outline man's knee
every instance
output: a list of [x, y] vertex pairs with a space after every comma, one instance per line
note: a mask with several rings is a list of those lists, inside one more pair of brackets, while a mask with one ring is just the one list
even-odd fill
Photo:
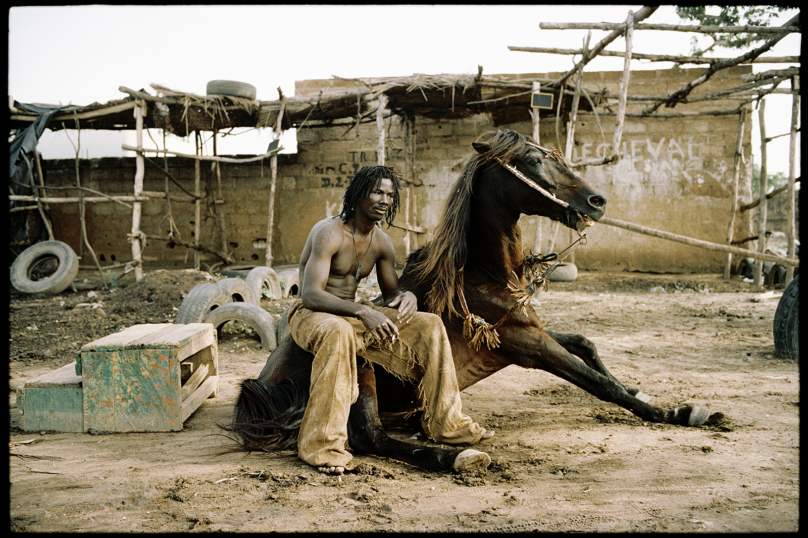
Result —
[[442, 326], [443, 322], [441, 317], [435, 314], [427, 312], [417, 312], [416, 317], [421, 319], [423, 323], [430, 327], [435, 326]]

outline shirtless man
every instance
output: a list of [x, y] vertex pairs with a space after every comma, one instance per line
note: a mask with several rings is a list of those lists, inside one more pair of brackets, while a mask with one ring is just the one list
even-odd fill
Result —
[[[458, 386], [448, 339], [440, 316], [417, 311], [417, 300], [414, 294], [399, 288], [392, 242], [378, 224], [383, 221], [392, 224], [398, 204], [398, 175], [391, 167], [367, 166], [359, 170], [346, 190], [340, 215], [319, 221], [311, 230], [300, 259], [300, 286], [298, 298], [290, 309], [288, 318], [291, 335], [298, 345], [315, 355], [312, 368], [310, 396], [298, 437], [298, 456], [324, 473], [339, 474], [353, 467], [352, 456], [346, 449], [348, 418], [351, 404], [358, 399], [357, 355], [374, 364], [378, 364], [398, 377], [409, 379], [418, 384], [424, 410], [422, 424], [426, 433], [435, 441], [453, 444], [472, 444], [494, 436], [462, 413]], [[368, 301], [355, 301], [359, 282], [375, 267], [385, 306], [380, 308]], [[456, 456], [454, 470], [486, 468], [490, 461], [489, 455], [468, 448]]]

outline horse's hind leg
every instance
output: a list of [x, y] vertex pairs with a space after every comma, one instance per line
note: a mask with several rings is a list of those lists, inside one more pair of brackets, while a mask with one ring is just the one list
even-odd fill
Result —
[[643, 393], [637, 388], [628, 386], [615, 378], [602, 362], [595, 346], [590, 340], [581, 335], [573, 333], [546, 332], [550, 336], [570, 353], [580, 358], [586, 365], [615, 382], [624, 387], [628, 393], [645, 402], [650, 401], [650, 396]]
[[357, 452], [380, 456], [404, 462], [431, 471], [452, 471], [456, 457], [462, 450], [426, 446], [422, 444], [402, 441], [392, 438], [384, 431], [379, 415], [374, 370], [367, 363], [358, 369], [359, 397], [351, 408], [348, 424], [348, 441], [351, 449]]

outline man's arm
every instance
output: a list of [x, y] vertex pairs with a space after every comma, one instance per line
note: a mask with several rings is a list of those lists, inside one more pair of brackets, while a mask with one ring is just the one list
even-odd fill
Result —
[[384, 306], [393, 308], [398, 307], [399, 313], [398, 318], [400, 322], [405, 323], [409, 322], [417, 311], [417, 297], [411, 292], [401, 290], [397, 274], [395, 268], [395, 255], [391, 240], [385, 235], [382, 255], [377, 262], [376, 267], [378, 283], [384, 299]]

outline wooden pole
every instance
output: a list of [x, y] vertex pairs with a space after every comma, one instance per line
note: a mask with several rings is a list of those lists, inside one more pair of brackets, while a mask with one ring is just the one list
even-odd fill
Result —
[[[767, 200], [765, 196], [767, 192], [767, 146], [765, 122], [765, 99], [760, 101], [759, 110], [759, 125], [761, 144], [760, 188], [761, 202], [758, 211], [757, 224], [758, 240], [757, 249], [760, 254], [765, 253], [766, 245], [767, 205]], [[759, 260], [755, 265], [753, 276], [753, 291], [760, 291], [762, 288], [762, 276], [763, 264]]]
[[[222, 192], [222, 187], [220, 163], [219, 161], [214, 161], [217, 183], [217, 196], [213, 203], [213, 208], [215, 213], [215, 217], [218, 222], [219, 226], [221, 249], [222, 252], [227, 252], [226, 220], [223, 209], [220, 210], [219, 206], [224, 204]], [[214, 130], [213, 135], [213, 152], [214, 156], [218, 156], [217, 147], [217, 130]]]
[[[573, 159], [575, 124], [577, 120], [577, 114], [580, 97], [581, 86], [583, 74], [583, 64], [579, 62], [579, 66], [576, 79], [576, 84], [572, 102], [567, 134], [565, 150], [565, 159], [567, 163], [571, 163]], [[583, 56], [587, 55], [591, 36], [591, 32], [588, 32], [583, 45]], [[569, 263], [574, 264], [574, 250], [567, 258]], [[568, 228], [568, 236], [571, 244], [572, 242], [572, 230]]]
[[[536, 143], [540, 145], [540, 109], [531, 107], [529, 110], [531, 115], [533, 131], [533, 138]], [[533, 246], [532, 250], [535, 254], [541, 252], [542, 230], [541, 232], [542, 222], [540, 215], [534, 217], [535, 226]], [[536, 94], [540, 93], [541, 86], [539, 81], [534, 81], [532, 93]]]
[[[657, 24], [644, 23], [636, 25], [638, 30], [650, 30], [707, 33], [724, 33], [733, 34], [746, 33], [769, 34], [777, 34], [784, 31], [789, 32], [800, 32], [800, 26], [773, 27], [761, 26], [725, 26], [681, 25]], [[582, 30], [619, 30], [624, 26], [619, 23], [567, 23], [541, 22], [539, 25], [540, 29], [555, 30], [573, 29]]]
[[799, 267], [799, 259], [791, 258], [784, 258], [769, 254], [763, 254], [736, 247], [691, 238], [630, 223], [614, 219], [603, 217], [596, 223], [622, 228], [635, 232], [681, 243], [709, 250], [727, 252], [761, 260]]
[[[412, 179], [414, 170], [412, 164], [412, 146], [413, 130], [411, 117], [407, 114], [404, 118], [405, 130], [405, 142], [407, 150], [407, 176]], [[404, 207], [404, 222], [408, 228], [410, 224], [410, 204], [412, 195], [411, 186], [409, 183], [405, 186]], [[405, 256], [408, 256], [412, 249], [411, 241], [413, 236], [408, 229], [404, 234], [403, 240], [405, 252]]]
[[[195, 184], [194, 182], [195, 204], [194, 235], [194, 243], [196, 246], [194, 250], [194, 270], [200, 270], [200, 257], [199, 253], [201, 226], [201, 164], [199, 159], [195, 161]], [[197, 155], [201, 155], [201, 144], [199, 131], [194, 131], [195, 137], [195, 151]]]
[[[796, 224], [795, 191], [797, 131], [798, 128], [800, 107], [800, 78], [798, 74], [792, 78], [792, 116], [790, 133], [789, 162], [789, 177], [788, 188], [789, 196], [787, 208], [787, 252], [788, 257], [793, 258], [796, 252], [795, 244]], [[785, 284], [790, 283], [794, 275], [793, 267], [787, 267]]]
[[624, 70], [620, 82], [620, 95], [617, 114], [611, 147], [613, 155], [620, 155], [620, 146], [627, 104], [627, 99], [630, 76], [630, 64], [632, 56], [633, 39], [634, 21], [633, 12], [629, 10], [626, 29], [626, 49], [624, 65]]
[[[730, 213], [726, 237], [726, 244], [731, 245], [733, 240], [735, 221], [738, 205], [738, 196], [740, 169], [743, 162], [743, 142], [747, 112], [746, 106], [741, 111], [739, 118], [738, 139], [737, 137], [734, 157], [733, 178]], [[732, 260], [732, 254], [727, 252], [725, 259], [723, 279], [728, 280], [730, 276]]]
[[161, 153], [168, 154], [203, 161], [210, 161], [232, 163], [247, 163], [259, 161], [271, 156], [284, 148], [279, 147], [262, 155], [253, 157], [240, 159], [224, 157], [207, 156], [195, 154], [194, 155], [171, 151], [163, 149], [158, 149], [135, 147], [124, 144], [122, 146], [123, 150], [135, 151]]
[[[277, 152], [272, 155], [270, 162], [271, 175], [270, 182], [270, 188], [268, 210], [267, 234], [266, 245], [265, 264], [268, 268], [273, 266], [273, 258], [272, 251], [274, 231], [274, 207], [275, 203], [277, 176]], [[273, 136], [275, 140], [279, 139], [282, 133], [282, 121], [286, 106], [286, 100], [279, 86], [278, 90], [281, 97], [281, 105], [273, 132]]]
[[680, 88], [666, 95], [663, 100], [655, 104], [642, 112], [647, 113], [653, 113], [664, 104], [671, 106], [679, 102], [685, 101], [688, 95], [698, 86], [705, 83], [711, 78], [713, 74], [720, 70], [729, 68], [747, 62], [756, 58], [773, 47], [781, 40], [790, 34], [782, 28], [786, 28], [799, 21], [799, 14], [788, 22], [784, 27], [780, 27], [780, 33], [759, 47], [746, 53], [739, 57], [729, 61], [712, 64], [698, 77]]
[[[563, 87], [564, 82], [577, 71], [578, 68], [583, 66], [599, 54], [606, 46], [619, 37], [624, 34], [625, 28], [625, 23], [622, 23], [602, 40], [590, 51], [585, 52], [582, 56], [582, 58], [578, 64], [570, 70], [562, 75], [554, 84]], [[636, 23], [647, 18], [657, 10], [659, 6], [644, 6], [634, 16], [633, 21]]]
[[[411, 198], [412, 214], [411, 220], [408, 223], [408, 228], [418, 228], [418, 198], [416, 188], [418, 184], [415, 179], [416, 175], [415, 161], [416, 155], [416, 116], [409, 116], [410, 128], [410, 141], [409, 158], [411, 174], [410, 175], [411, 182], [408, 186], [412, 194]], [[419, 248], [417, 233], [413, 233], [411, 237], [411, 242], [410, 246], [413, 251]]]
[[378, 138], [378, 147], [377, 164], [383, 166], [385, 163], [385, 139], [384, 116], [386, 110], [387, 100], [387, 96], [383, 93], [379, 95], [379, 104], [376, 113], [376, 119]]
[[[131, 238], [133, 259], [136, 263], [134, 271], [136, 281], [142, 280], [143, 276], [142, 256], [140, 236], [141, 232], [140, 228], [142, 208], [139, 200], [133, 203]], [[136, 152], [136, 172], [134, 182], [134, 197], [136, 201], [140, 197], [143, 189], [143, 184], [145, 173], [145, 166], [142, 152]], [[143, 117], [146, 106], [145, 101], [137, 101], [137, 105], [134, 109], [134, 113], [136, 122], [136, 141], [138, 148], [142, 147], [143, 133]]]
[[[25, 154], [25, 152], [19, 152], [25, 161], [28, 169], [30, 181], [36, 204], [36, 207], [39, 212], [45, 227], [46, 227], [50, 241], [54, 240], [52, 228], [43, 207], [40, 196], [44, 193], [38, 189], [34, 177], [34, 172], [31, 163]], [[38, 152], [34, 151], [36, 160], [37, 170], [41, 183], [42, 181], [42, 172], [39, 160]]]
[[[745, 212], [756, 207], [760, 204], [761, 197], [756, 197], [753, 201], [746, 204], [740, 205], [738, 211], [741, 212]], [[773, 190], [767, 194], [766, 194], [765, 198], [768, 200], [772, 199], [773, 197], [782, 193], [788, 190], [788, 184]], [[795, 178], [795, 182], [801, 182], [801, 177]]]
[[[698, 56], [685, 56], [667, 55], [647, 54], [634, 52], [632, 55], [633, 59], [660, 62], [673, 62], [681, 64], [707, 64], [718, 63], [730, 60], [730, 58], [722, 58]], [[547, 47], [532, 47], [508, 46], [509, 51], [551, 54], [556, 54], [568, 56], [578, 55], [582, 53], [581, 49], [571, 49]], [[780, 64], [785, 63], [792, 64], [800, 62], [800, 56], [761, 56], [746, 63], [755, 64]], [[598, 55], [604, 57], [624, 57], [625, 52], [601, 50]], [[640, 29], [636, 24], [635, 29]]]

